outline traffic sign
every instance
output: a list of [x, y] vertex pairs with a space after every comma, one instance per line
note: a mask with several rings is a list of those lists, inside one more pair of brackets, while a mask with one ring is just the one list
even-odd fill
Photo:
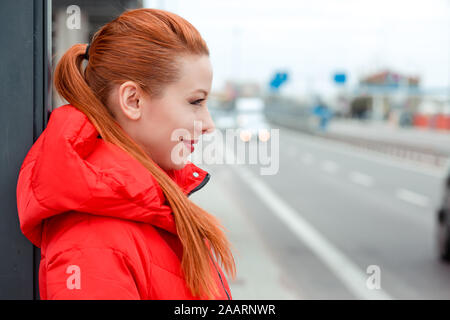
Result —
[[289, 77], [287, 72], [277, 72], [272, 79], [269, 84], [272, 90], [278, 90], [281, 85], [287, 81]]

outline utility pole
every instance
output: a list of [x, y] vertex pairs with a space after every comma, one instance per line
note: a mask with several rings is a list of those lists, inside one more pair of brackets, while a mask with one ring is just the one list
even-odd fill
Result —
[[238, 81], [242, 79], [240, 79], [241, 71], [241, 40], [242, 30], [239, 26], [235, 26], [233, 29], [232, 34], [232, 67], [233, 73], [232, 78], [236, 79]]

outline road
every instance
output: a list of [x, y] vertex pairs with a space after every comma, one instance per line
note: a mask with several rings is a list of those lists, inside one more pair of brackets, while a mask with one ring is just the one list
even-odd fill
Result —
[[[450, 295], [450, 266], [437, 260], [434, 241], [435, 223], [435, 209], [440, 200], [444, 173], [439, 170], [397, 159], [344, 144], [310, 136], [286, 129], [280, 129], [279, 144], [279, 171], [273, 175], [261, 175], [259, 164], [226, 164], [198, 165], [210, 172], [222, 188], [220, 192], [227, 199], [226, 203], [238, 208], [239, 214], [245, 215], [249, 230], [254, 230], [244, 243], [238, 239], [246, 233], [246, 228], [238, 228], [233, 220], [227, 219], [230, 208], [208, 196], [208, 185], [200, 192], [199, 204], [207, 207], [214, 212], [221, 212], [221, 218], [231, 234], [230, 241], [238, 244], [241, 251], [248, 252], [247, 246], [257, 243], [263, 248], [265, 254], [240, 257], [246, 267], [237, 271], [241, 284], [230, 282], [232, 293], [236, 292], [239, 299], [258, 299], [256, 292], [267, 290], [267, 298], [284, 299], [448, 299]], [[270, 280], [275, 289], [270, 295], [270, 287], [263, 284], [265, 269], [280, 273]], [[247, 286], [251, 285], [253, 290], [243, 290], [245, 279], [252, 277], [252, 271], [258, 269], [261, 274], [259, 280], [248, 281]], [[374, 267], [379, 287], [371, 288], [366, 283], [373, 274]]]

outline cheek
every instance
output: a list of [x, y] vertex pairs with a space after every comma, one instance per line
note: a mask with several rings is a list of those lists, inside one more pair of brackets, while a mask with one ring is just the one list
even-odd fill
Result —
[[153, 146], [158, 143], [164, 144], [170, 137], [170, 128], [172, 124], [172, 120], [170, 116], [165, 110], [167, 110], [167, 106], [161, 106], [157, 106], [152, 108], [149, 108], [147, 113], [145, 114], [141, 124], [141, 132], [147, 135], [147, 141], [153, 145]]
[[178, 141], [177, 137], [182, 136], [191, 136], [194, 132], [194, 128], [195, 112], [187, 106], [164, 105], [154, 109], [146, 115], [146, 117], [140, 127], [140, 139], [146, 147], [153, 159], [163, 167], [175, 167], [172, 160], [173, 154], [182, 149], [183, 144]]
[[187, 107], [182, 106], [175, 104], [161, 106], [156, 111], [148, 115], [148, 122], [150, 129], [154, 129], [158, 132], [160, 136], [165, 136], [169, 138], [174, 134], [176, 129], [185, 129], [189, 130], [191, 122], [193, 123], [193, 118], [192, 111]]
[[156, 119], [147, 121], [141, 128], [140, 133], [140, 139], [146, 147], [149, 152], [155, 161], [160, 162], [166, 162], [171, 159], [171, 155], [173, 150], [178, 150], [177, 146], [180, 142], [176, 139], [177, 137], [176, 132], [177, 127], [176, 124], [161, 121], [156, 121]]
[[194, 113], [190, 112], [188, 108], [188, 111], [183, 113], [181, 112], [177, 114], [173, 114], [171, 118], [166, 121], [163, 125], [165, 127], [164, 129], [169, 140], [172, 138], [176, 139], [181, 136], [185, 137], [189, 139], [193, 139], [194, 130], [194, 126], [196, 118]]

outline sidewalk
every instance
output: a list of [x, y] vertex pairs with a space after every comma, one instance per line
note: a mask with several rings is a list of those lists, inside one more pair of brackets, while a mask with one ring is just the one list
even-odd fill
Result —
[[279, 300], [303, 299], [300, 295], [289, 291], [282, 283], [282, 273], [276, 263], [272, 258], [262, 243], [263, 240], [254, 228], [251, 222], [247, 218], [244, 212], [234, 204], [227, 192], [226, 184], [226, 180], [229, 176], [226, 168], [212, 171], [205, 167], [205, 169], [211, 172], [211, 179], [205, 187], [190, 196], [191, 200], [218, 218], [226, 229], [226, 233], [229, 240], [233, 245], [232, 250], [236, 264], [236, 279], [233, 281], [227, 277], [233, 300], [266, 300], [270, 299]]
[[450, 155], [450, 131], [443, 131], [424, 128], [408, 127], [398, 127], [386, 122], [378, 122], [366, 120], [344, 119], [332, 119], [328, 125], [325, 133], [332, 134], [337, 134], [379, 141], [424, 147], [433, 149], [444, 153]]

